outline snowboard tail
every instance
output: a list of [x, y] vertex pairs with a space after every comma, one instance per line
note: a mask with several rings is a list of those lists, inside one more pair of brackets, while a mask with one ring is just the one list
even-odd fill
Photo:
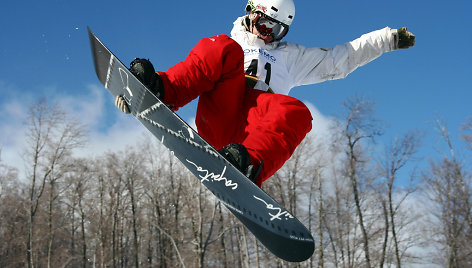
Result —
[[261, 189], [247, 178], [223, 157], [194, 130], [155, 96], [137, 79], [128, 70], [92, 32], [89, 27], [89, 34], [96, 74], [102, 85], [114, 96], [124, 96], [131, 113], [145, 127], [181, 161], [195, 177], [223, 203], [255, 236], [268, 250], [281, 259], [292, 262], [299, 262], [309, 259], [314, 251], [314, 241], [312, 236], [303, 224]]

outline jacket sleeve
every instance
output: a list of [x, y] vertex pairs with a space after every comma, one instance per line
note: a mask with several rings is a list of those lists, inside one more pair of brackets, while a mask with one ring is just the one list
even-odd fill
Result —
[[394, 33], [390, 28], [386, 28], [368, 33], [350, 42], [331, 48], [307, 48], [303, 46], [291, 43], [287, 43], [287, 57], [286, 61], [288, 70], [295, 86], [318, 83], [323, 81], [344, 78], [350, 73], [359, 67], [364, 65], [380, 56], [385, 52], [389, 52], [395, 50], [395, 37]]

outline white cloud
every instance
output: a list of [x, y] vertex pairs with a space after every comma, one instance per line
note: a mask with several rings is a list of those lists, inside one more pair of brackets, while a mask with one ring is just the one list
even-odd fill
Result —
[[312, 138], [313, 142], [313, 151], [317, 153], [313, 155], [319, 157], [315, 160], [320, 164], [324, 166], [331, 166], [333, 167], [340, 166], [339, 162], [341, 155], [333, 149], [333, 144], [337, 144], [335, 140], [339, 135], [343, 129], [339, 129], [339, 121], [337, 118], [324, 115], [310, 102], [304, 102], [309, 109], [311, 113], [313, 118], [312, 125], [312, 130], [308, 135]]
[[23, 166], [23, 161], [21, 157], [21, 149], [23, 146], [25, 139], [26, 127], [24, 123], [28, 113], [29, 105], [25, 105], [28, 101], [17, 99], [8, 99], [8, 102], [4, 102], [0, 103], [0, 141], [1, 155], [0, 155], [2, 163], [3, 163], [21, 170]]
[[313, 118], [312, 124], [313, 126], [311, 133], [317, 136], [318, 137], [324, 137], [328, 138], [332, 135], [329, 134], [334, 130], [332, 129], [333, 123], [336, 119], [323, 115], [311, 102], [306, 101], [303, 103], [307, 106], [311, 113]]
[[91, 129], [86, 146], [76, 151], [76, 156], [83, 157], [94, 157], [109, 151], [123, 151], [128, 146], [136, 145], [138, 142], [143, 137], [144, 129], [131, 115], [122, 115], [116, 122], [104, 132], [102, 132], [97, 129]]
[[105, 113], [106, 101], [110, 101], [112, 99], [103, 88], [95, 85], [89, 85], [86, 89], [82, 91], [80, 95], [73, 96], [69, 95], [57, 95], [50, 101], [60, 104], [63, 109], [65, 109], [68, 114], [71, 115], [85, 125], [89, 127], [96, 127], [104, 123], [103, 120]]
[[[118, 109], [114, 109], [112, 97], [102, 88], [94, 85], [89, 85], [78, 95], [68, 95], [62, 94], [53, 88], [45, 89], [52, 98], [48, 98], [48, 104], [57, 103], [70, 116], [86, 127], [88, 139], [86, 145], [76, 151], [76, 155], [86, 157], [99, 155], [108, 151], [124, 150], [129, 145], [136, 144], [137, 139], [141, 138], [144, 128], [131, 116], [122, 114]], [[0, 103], [0, 137], [1, 159], [3, 163], [16, 168], [20, 171], [20, 176], [23, 174], [24, 162], [21, 155], [25, 145], [26, 135], [28, 127], [26, 123], [29, 108], [40, 98], [34, 95], [21, 96], [14, 92], [22, 92], [7, 86], [0, 84], [7, 94], [7, 98]]]
[[342, 131], [339, 127], [339, 121], [337, 118], [324, 115], [316, 108], [316, 106], [309, 102], [305, 101], [304, 104], [307, 106], [311, 113], [313, 118], [312, 125], [312, 129], [309, 135], [313, 138], [315, 142], [314, 146], [316, 146], [317, 150], [323, 150], [326, 154], [332, 155], [332, 150], [331, 146]]
[[196, 121], [195, 123], [195, 118], [193, 117], [191, 118], [190, 118], [186, 121], [189, 126], [190, 126], [195, 130], [197, 130]]
[[82, 148], [76, 150], [76, 156], [83, 157], [94, 157], [109, 151], [114, 151], [125, 150], [126, 146], [135, 145], [142, 136], [145, 130], [134, 118], [133, 116], [124, 114], [114, 107], [113, 103], [114, 99], [102, 86], [89, 85], [80, 97], [74, 96], [65, 96], [59, 97], [55, 101], [65, 108], [68, 113], [74, 116], [81, 124], [85, 125], [88, 132], [88, 139], [86, 145]]

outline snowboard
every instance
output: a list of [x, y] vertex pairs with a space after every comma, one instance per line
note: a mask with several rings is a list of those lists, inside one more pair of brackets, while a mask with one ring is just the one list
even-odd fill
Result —
[[89, 27], [88, 30], [96, 73], [102, 85], [115, 97], [119, 95], [124, 97], [132, 115], [178, 158], [187, 169], [232, 212], [234, 216], [240, 220], [268, 250], [281, 259], [291, 262], [301, 262], [311, 257], [314, 251], [314, 240], [311, 234], [303, 224], [260, 188], [248, 179], [236, 168], [223, 157], [193, 129], [146, 88], [95, 35]]

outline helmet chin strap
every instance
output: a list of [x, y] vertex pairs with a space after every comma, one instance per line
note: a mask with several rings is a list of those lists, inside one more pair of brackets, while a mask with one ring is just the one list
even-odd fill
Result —
[[244, 26], [245, 26], [246, 30], [252, 33], [253, 27], [255, 27], [255, 25], [253, 21], [257, 16], [257, 14], [250, 13], [252, 14], [248, 14], [244, 20], [242, 21]]

